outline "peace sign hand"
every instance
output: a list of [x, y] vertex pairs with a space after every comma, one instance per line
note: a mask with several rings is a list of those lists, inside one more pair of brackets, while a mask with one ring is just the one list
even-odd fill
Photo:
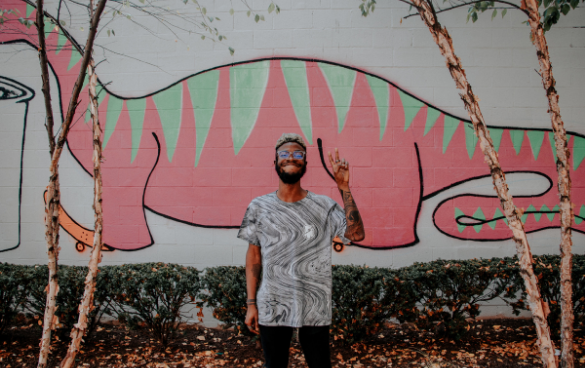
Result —
[[344, 158], [340, 160], [339, 155], [338, 149], [335, 147], [335, 161], [333, 158], [331, 152], [328, 152], [329, 158], [331, 165], [333, 173], [334, 178], [337, 184], [340, 189], [348, 187], [349, 181], [349, 165], [348, 161]]

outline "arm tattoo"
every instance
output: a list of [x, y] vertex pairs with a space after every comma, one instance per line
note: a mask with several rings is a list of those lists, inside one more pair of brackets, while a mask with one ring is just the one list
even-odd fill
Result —
[[345, 237], [351, 240], [362, 241], [365, 235], [363, 222], [360, 214], [356, 204], [350, 191], [346, 191], [340, 190], [341, 195], [344, 203], [344, 208], [346, 217], [347, 225], [347, 229], [345, 235]]
[[256, 281], [257, 283], [260, 279], [260, 276], [262, 268], [262, 265], [260, 264], [253, 264], [251, 268], [251, 275]]

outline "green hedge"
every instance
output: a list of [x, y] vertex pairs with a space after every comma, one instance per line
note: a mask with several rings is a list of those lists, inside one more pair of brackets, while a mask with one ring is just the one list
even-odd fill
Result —
[[[480, 260], [450, 261], [440, 260], [427, 263], [418, 263], [400, 269], [372, 268], [365, 266], [333, 266], [332, 321], [331, 332], [335, 339], [348, 343], [353, 343], [378, 334], [388, 320], [394, 318], [401, 322], [411, 322], [419, 328], [430, 330], [441, 336], [460, 339], [470, 330], [470, 324], [480, 313], [479, 304], [499, 298], [512, 307], [515, 314], [528, 309], [516, 258], [493, 258]], [[234, 327], [241, 333], [249, 333], [245, 327], [246, 297], [245, 268], [240, 266], [208, 267], [203, 275], [195, 268], [163, 263], [148, 263], [117, 266], [105, 266], [100, 268], [90, 327], [94, 326], [105, 313], [133, 328], [143, 326], [164, 345], [169, 341], [183, 317], [180, 312], [187, 306], [212, 308], [214, 317], [223, 323], [225, 327]], [[48, 274], [47, 266], [23, 266], [0, 263], [0, 333], [20, 311], [42, 322]], [[58, 316], [61, 330], [68, 333], [77, 318], [87, 267], [59, 266]], [[558, 333], [560, 321], [559, 256], [536, 256], [534, 265], [543, 298], [549, 305], [551, 312], [548, 318], [553, 333]], [[583, 324], [585, 315], [585, 255], [575, 255], [573, 261], [573, 299], [576, 325]]]

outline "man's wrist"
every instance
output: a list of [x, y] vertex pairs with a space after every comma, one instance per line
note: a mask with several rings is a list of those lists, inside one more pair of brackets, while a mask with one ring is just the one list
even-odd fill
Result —
[[349, 185], [347, 184], [341, 184], [337, 186], [340, 191], [346, 191], [344, 192], [350, 191]]

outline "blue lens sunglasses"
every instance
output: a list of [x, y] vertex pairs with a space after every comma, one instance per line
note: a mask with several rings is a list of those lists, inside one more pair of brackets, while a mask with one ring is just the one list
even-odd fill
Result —
[[284, 151], [278, 151], [277, 153], [279, 158], [282, 159], [289, 159], [292, 154], [293, 159], [300, 160], [304, 158], [305, 157], [305, 153], [304, 151], [300, 151], [298, 150], [293, 152], [282, 150]]

